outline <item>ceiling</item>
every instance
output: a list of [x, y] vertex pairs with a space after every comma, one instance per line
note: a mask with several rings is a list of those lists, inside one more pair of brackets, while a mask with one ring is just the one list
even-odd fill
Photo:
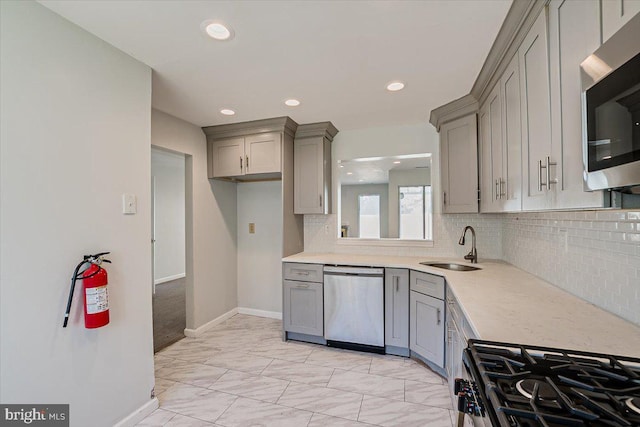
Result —
[[423, 154], [404, 155], [388, 157], [362, 158], [350, 160], [339, 160], [340, 184], [345, 185], [384, 184], [389, 183], [389, 171], [392, 170], [398, 171], [419, 169], [424, 172], [425, 176], [430, 175], [431, 153], [425, 153]]
[[[175, 1], [166, 0], [94, 1], [41, 0], [40, 3], [153, 68], [153, 107], [200, 126], [237, 122], [287, 115], [299, 123], [331, 120], [340, 130], [426, 122], [431, 109], [468, 94], [511, 4], [511, 0], [342, 1]], [[207, 37], [201, 29], [201, 22], [212, 19], [219, 20], [232, 27], [236, 36], [230, 41], [220, 42]], [[407, 84], [401, 92], [387, 92], [386, 83], [399, 79]], [[282, 102], [289, 98], [298, 98], [302, 104], [297, 107], [287, 107]], [[223, 108], [235, 109], [236, 116], [222, 116], [219, 111]]]

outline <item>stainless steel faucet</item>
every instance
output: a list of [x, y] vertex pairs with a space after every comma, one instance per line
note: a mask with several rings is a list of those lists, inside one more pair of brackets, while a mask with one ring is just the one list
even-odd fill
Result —
[[466, 226], [463, 231], [462, 235], [459, 241], [459, 245], [465, 245], [465, 238], [467, 230], [471, 230], [472, 236], [472, 249], [468, 254], [464, 256], [464, 259], [472, 262], [470, 263], [477, 263], [476, 239], [476, 234], [474, 229], [470, 226]]

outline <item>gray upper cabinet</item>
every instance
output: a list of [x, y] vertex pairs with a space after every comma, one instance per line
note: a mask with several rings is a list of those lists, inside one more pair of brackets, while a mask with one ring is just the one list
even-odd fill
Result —
[[331, 143], [338, 130], [329, 122], [323, 122], [299, 126], [295, 136], [294, 147], [294, 214], [327, 214], [331, 212]]
[[518, 60], [515, 56], [481, 108], [479, 115], [479, 142], [481, 157], [481, 190], [480, 195], [482, 212], [498, 212], [517, 211], [522, 208], [521, 202], [521, 137], [520, 90]]
[[254, 174], [277, 173], [281, 172], [281, 135], [276, 133], [266, 133], [237, 138], [222, 139], [210, 142], [209, 152], [213, 166], [209, 178], [235, 177]]
[[[595, 4], [593, 5], [596, 7], [600, 6], [602, 11], [602, 42], [606, 41], [634, 16], [640, 12], [640, 0], [600, 0], [601, 5]], [[579, 25], [579, 21], [577, 19], [574, 24]], [[591, 3], [596, 3], [595, 1]]]
[[267, 133], [263, 134], [247, 136], [244, 141], [245, 157], [245, 174], [255, 174], [276, 173], [281, 171], [281, 135], [277, 133]]
[[[599, 47], [600, 36], [599, 19], [599, 4], [594, 1], [575, 1], [553, 0], [549, 5], [549, 39], [551, 88], [552, 148], [551, 156], [558, 164], [552, 169], [553, 175], [558, 182], [551, 188], [554, 208], [582, 208], [603, 206], [603, 193], [598, 191], [592, 192], [583, 192], [583, 162], [582, 149], [583, 137], [582, 106], [581, 102], [582, 94], [580, 70], [579, 64]], [[602, 6], [612, 4], [616, 1], [605, 1]]]
[[[385, 346], [391, 346], [401, 348], [408, 349], [409, 345], [409, 271], [406, 269], [399, 269], [385, 268]], [[388, 349], [386, 353], [395, 353]]]
[[478, 184], [477, 161], [477, 132], [476, 115], [472, 114], [443, 124], [440, 129], [441, 169], [442, 193], [442, 213], [450, 213], [478, 212]]
[[293, 191], [293, 137], [298, 127], [296, 123], [287, 116], [269, 119], [206, 127], [202, 128], [207, 138], [208, 177], [241, 182], [248, 181], [283, 179], [283, 196], [287, 199], [289, 182]]
[[216, 141], [209, 143], [209, 155], [212, 166], [211, 170], [208, 178], [229, 177], [243, 175], [245, 170], [244, 138], [230, 138]]
[[545, 7], [534, 23], [519, 49], [518, 53], [520, 74], [521, 96], [522, 131], [523, 200], [523, 210], [547, 209], [551, 207], [550, 188], [554, 186], [554, 182], [557, 171], [557, 158], [551, 158], [551, 111], [549, 69], [549, 58], [547, 34], [547, 15], [548, 9]]

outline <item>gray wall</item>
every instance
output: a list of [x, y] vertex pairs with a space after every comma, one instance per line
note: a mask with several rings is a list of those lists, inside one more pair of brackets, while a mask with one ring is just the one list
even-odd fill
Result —
[[349, 233], [348, 237], [359, 237], [359, 216], [358, 212], [359, 200], [360, 195], [380, 194], [380, 230], [381, 238], [388, 237], [389, 232], [388, 223], [388, 184], [364, 184], [360, 185], [341, 185], [341, 225], [349, 224]]
[[[265, 314], [276, 317], [282, 312], [282, 270], [283, 232], [282, 181], [269, 181], [267, 182], [245, 183], [237, 184], [238, 198], [238, 306], [245, 309], [270, 312]], [[249, 223], [255, 223], [255, 233], [249, 233]]]
[[[2, 403], [70, 403], [72, 427], [110, 427], [149, 401], [154, 382], [151, 310], [150, 181], [150, 141], [151, 69], [33, 1], [1, 2], [0, 9], [1, 114], [0, 119], [0, 267], [0, 394]], [[61, 328], [71, 273], [84, 254], [110, 250], [109, 279], [110, 325], [94, 330], [84, 329], [81, 286], [77, 286], [68, 328]], [[137, 215], [122, 215], [122, 193], [137, 195]]]
[[152, 110], [151, 121], [151, 140], [153, 145], [186, 154], [186, 196], [187, 202], [186, 221], [186, 268], [187, 328], [195, 329], [229, 311], [237, 306], [237, 232], [236, 185], [232, 183], [207, 179], [207, 155], [205, 135], [199, 127], [157, 110]]

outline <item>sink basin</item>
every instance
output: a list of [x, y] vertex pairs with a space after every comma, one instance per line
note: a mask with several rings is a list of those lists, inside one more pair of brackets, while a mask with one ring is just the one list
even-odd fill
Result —
[[461, 271], [471, 271], [478, 270], [481, 268], [471, 266], [471, 265], [453, 263], [435, 262], [421, 262], [420, 264], [433, 267], [440, 268], [448, 270]]

